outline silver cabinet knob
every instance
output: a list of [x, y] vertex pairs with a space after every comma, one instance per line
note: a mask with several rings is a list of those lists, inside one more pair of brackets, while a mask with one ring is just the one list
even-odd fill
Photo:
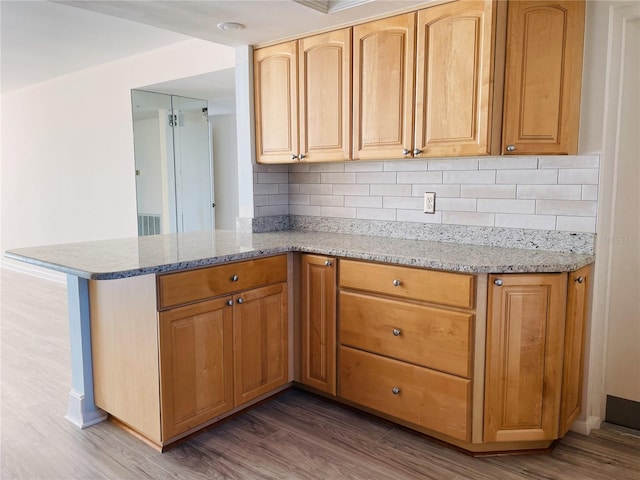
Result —
[[397, 279], [394, 279], [393, 281], [393, 285], [397, 287], [401, 285], [401, 281]]
[[393, 335], [395, 336], [399, 336], [401, 334], [401, 330], [397, 328], [394, 328], [392, 331]]
[[582, 276], [580, 276], [576, 278], [575, 281], [576, 282], [580, 284], [582, 284], [584, 281], [584, 277]]
[[298, 157], [299, 160], [301, 160], [305, 158], [306, 156], [303, 154], [299, 154]]
[[497, 286], [502, 286], [503, 284], [503, 280], [499, 279], [495, 279], [497, 280], [494, 280], [494, 284]]
[[515, 145], [509, 144], [511, 145], [507, 145], [506, 149], [508, 152], [512, 152], [516, 150], [516, 149]]
[[393, 387], [392, 390], [392, 394], [394, 395], [398, 395], [400, 392], [400, 388], [398, 387]]
[[234, 275], [231, 277], [231, 281], [233, 282], [237, 282], [239, 279], [238, 275]]
[[238, 304], [243, 304], [244, 302], [243, 298], [238, 298], [237, 301]]
[[232, 301], [231, 299], [227, 301], [226, 304], [229, 306], [233, 306], [233, 299]]
[[422, 150], [421, 150], [417, 148], [413, 150], [413, 154], [416, 155], [418, 155], [422, 153]]
[[291, 155], [291, 160], [297, 160], [298, 158], [298, 156], [294, 154]]
[[326, 260], [324, 263], [325, 266], [330, 267], [332, 266], [332, 261], [330, 260]]
[[411, 153], [410, 150], [409, 150], [405, 148], [402, 153], [404, 154], [402, 155], [407, 155]]

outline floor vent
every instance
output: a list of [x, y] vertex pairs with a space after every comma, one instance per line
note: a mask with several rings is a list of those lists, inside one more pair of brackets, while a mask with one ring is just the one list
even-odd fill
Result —
[[138, 214], [138, 236], [156, 235], [161, 233], [161, 228], [160, 215], [146, 214]]

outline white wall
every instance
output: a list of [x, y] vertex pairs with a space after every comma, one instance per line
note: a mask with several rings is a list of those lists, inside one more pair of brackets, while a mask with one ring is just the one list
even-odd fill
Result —
[[214, 169], [214, 200], [216, 204], [215, 213], [215, 229], [235, 230], [239, 210], [238, 203], [238, 171], [236, 125], [236, 114], [231, 115], [210, 115], [213, 163]]
[[137, 234], [132, 117], [130, 90], [146, 85], [233, 67], [235, 54], [233, 48], [198, 40], [190, 40], [55, 79], [3, 95], [1, 99], [1, 231], [0, 250], [30, 246], [133, 236]]

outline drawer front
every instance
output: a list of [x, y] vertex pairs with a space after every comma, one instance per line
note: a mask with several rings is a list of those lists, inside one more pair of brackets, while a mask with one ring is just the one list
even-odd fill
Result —
[[471, 275], [414, 268], [346, 260], [341, 260], [340, 265], [340, 287], [371, 292], [434, 303], [470, 309], [474, 307], [475, 276]]
[[285, 254], [279, 256], [256, 259], [158, 276], [159, 306], [160, 310], [183, 304], [190, 303], [239, 291], [243, 291], [261, 286], [287, 281], [287, 259]]
[[463, 441], [470, 441], [471, 435], [470, 421], [471, 417], [470, 407], [471, 381], [373, 354], [342, 346], [340, 346], [340, 373], [339, 394], [342, 398]]
[[404, 302], [350, 292], [340, 292], [340, 343], [348, 345], [468, 378], [471, 373], [471, 352], [473, 320], [473, 314], [417, 305]]

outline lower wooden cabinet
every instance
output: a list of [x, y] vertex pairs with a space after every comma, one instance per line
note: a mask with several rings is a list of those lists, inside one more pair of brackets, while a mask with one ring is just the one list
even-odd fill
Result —
[[175, 309], [160, 313], [159, 326], [161, 389], [162, 438], [170, 438], [206, 422], [234, 408], [233, 373], [233, 304], [230, 296]]
[[484, 442], [505, 442], [551, 440], [558, 438], [558, 428], [562, 375], [564, 341], [567, 274], [563, 273], [553, 274], [513, 274], [489, 276], [486, 354], [484, 423]]
[[335, 258], [316, 255], [304, 254], [301, 260], [301, 370], [300, 379], [301, 383], [332, 395], [336, 395], [336, 278], [337, 266]]
[[234, 316], [235, 390], [235, 405], [239, 406], [288, 382], [288, 328], [287, 283], [280, 283], [235, 295]]

